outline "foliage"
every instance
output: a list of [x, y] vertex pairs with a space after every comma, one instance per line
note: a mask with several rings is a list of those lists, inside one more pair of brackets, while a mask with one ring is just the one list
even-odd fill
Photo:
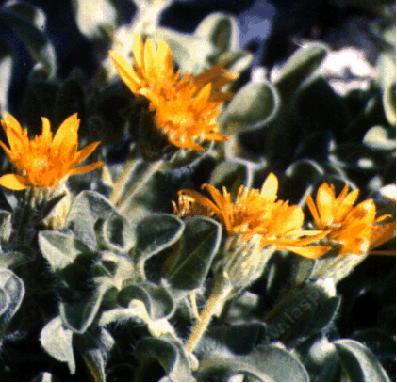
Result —
[[[163, 26], [158, 20], [172, 1], [135, 0], [137, 11], [131, 24], [122, 24], [117, 1], [75, 1], [73, 5], [77, 27], [97, 53], [97, 70], [88, 81], [77, 67], [62, 79], [57, 70], [57, 53], [43, 28], [47, 17], [40, 9], [24, 1], [1, 5], [0, 19], [24, 46], [34, 64], [25, 83], [18, 114], [30, 133], [37, 133], [41, 115], [58, 124], [76, 111], [81, 118], [80, 143], [102, 140], [96, 156], [107, 164], [102, 170], [68, 180], [67, 191], [33, 205], [34, 195], [0, 191], [0, 380], [189, 381], [384, 381], [394, 380], [395, 338], [394, 259], [389, 258], [348, 256], [336, 265], [334, 254], [315, 261], [282, 251], [275, 251], [258, 279], [233, 294], [217, 312], [193, 352], [186, 347], [186, 340], [209, 296], [216, 277], [214, 268], [228, 235], [214, 218], [199, 216], [182, 219], [171, 213], [177, 190], [209, 182], [216, 186], [224, 185], [235, 195], [239, 185], [259, 186], [269, 172], [275, 172], [280, 180], [280, 192], [285, 199], [303, 204], [305, 194], [313, 192], [323, 182], [358, 186], [363, 196], [373, 196], [382, 212], [393, 212], [394, 207], [383, 186], [394, 183], [395, 149], [395, 75], [395, 59], [390, 47], [390, 27], [372, 25], [381, 45], [376, 76], [367, 90], [354, 89], [344, 95], [337, 93], [320, 69], [330, 50], [322, 41], [311, 42], [288, 56], [274, 78], [244, 80], [252, 70], [253, 54], [238, 47], [239, 27], [235, 16], [217, 11], [204, 18], [190, 35]], [[110, 48], [127, 53], [134, 32], [166, 39], [172, 47], [177, 65], [182, 71], [197, 73], [215, 63], [242, 74], [232, 88], [235, 97], [224, 106], [219, 122], [222, 132], [230, 135], [228, 142], [209, 146], [205, 152], [171, 151], [157, 135], [146, 103], [131, 94], [119, 81], [105, 52]], [[16, 59], [6, 41], [0, 41], [0, 111], [6, 113], [12, 95], [8, 91]], [[365, 295], [375, 296], [379, 304], [365, 309], [377, 313], [373, 324], [355, 327], [351, 313]], [[371, 267], [381, 269], [382, 275], [365, 278]], [[2, 175], [9, 166], [3, 161]]]

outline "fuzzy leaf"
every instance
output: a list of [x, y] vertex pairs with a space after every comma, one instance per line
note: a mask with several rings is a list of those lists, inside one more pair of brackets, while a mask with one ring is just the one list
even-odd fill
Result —
[[8, 241], [9, 237], [11, 233], [11, 213], [8, 212], [4, 210], [0, 210], [0, 242], [3, 242]]
[[107, 217], [101, 226], [97, 233], [98, 235], [99, 242], [101, 242], [104, 246], [117, 252], [125, 252], [129, 250], [136, 242], [136, 235], [135, 231], [126, 220], [123, 216], [115, 212], [113, 212]]
[[47, 353], [59, 361], [67, 363], [71, 374], [75, 374], [75, 364], [73, 346], [73, 332], [63, 326], [62, 321], [60, 317], [56, 317], [44, 326], [41, 331], [40, 340], [42, 346]]
[[[166, 375], [173, 381], [192, 381], [193, 379], [190, 372], [189, 363], [187, 357], [184, 352], [182, 347], [176, 343], [164, 340], [151, 338], [146, 338], [139, 342], [136, 347], [136, 354], [141, 363], [141, 370], [145, 372], [145, 363], [148, 363], [152, 359], [156, 360], [163, 369]], [[142, 375], [141, 380], [148, 380], [143, 377]]]
[[275, 85], [283, 100], [285, 100], [315, 72], [319, 69], [321, 63], [327, 52], [327, 48], [323, 45], [318, 43], [314, 43], [298, 50], [289, 58], [287, 63], [282, 69], [280, 74], [276, 80]]
[[57, 272], [55, 271], [61, 270], [73, 262], [76, 256], [77, 252], [74, 245], [74, 237], [73, 232], [69, 231], [64, 232], [49, 230], [39, 232], [39, 243], [42, 254], [51, 266], [52, 271]]
[[264, 82], [259, 83], [250, 83], [241, 88], [237, 93], [232, 100], [226, 107], [221, 117], [221, 122], [223, 133], [230, 134], [241, 133], [261, 128], [265, 126], [276, 113], [278, 106], [278, 97], [276, 91], [271, 84]]
[[95, 250], [97, 246], [95, 227], [98, 219], [108, 216], [115, 211], [107, 199], [98, 193], [91, 191], [83, 191], [78, 195], [76, 196], [70, 211], [66, 222], [66, 226], [73, 230], [77, 238], [92, 250]]
[[292, 381], [309, 381], [308, 375], [302, 363], [295, 357], [290, 354], [287, 350], [273, 345], [267, 346], [260, 346], [253, 352], [245, 356], [222, 357], [222, 356], [215, 357], [202, 360], [198, 372], [198, 381], [228, 381], [233, 375], [242, 374], [251, 381], [251, 379], [258, 381], [272, 382], [277, 381], [283, 382]]
[[84, 361], [87, 366], [94, 381], [106, 381], [106, 366], [109, 353], [114, 344], [114, 339], [106, 329], [102, 328], [93, 328], [85, 334], [76, 336], [76, 347], [79, 351]]
[[193, 217], [186, 220], [186, 227], [173, 263], [173, 266], [168, 273], [168, 279], [173, 287], [177, 289], [186, 291], [196, 289], [202, 286], [214, 258], [219, 249], [221, 243], [222, 233], [221, 225], [212, 219], [204, 217]]
[[73, 331], [82, 334], [87, 330], [93, 321], [98, 311], [103, 299], [103, 297], [109, 288], [108, 284], [104, 284], [99, 286], [91, 292], [81, 295], [79, 302], [61, 302], [59, 308], [60, 315], [64, 323]]
[[373, 381], [380, 382], [385, 382], [390, 381], [383, 367], [382, 366], [373, 354], [367, 347], [360, 343], [355, 341], [346, 339], [347, 340], [341, 340], [334, 342], [336, 346], [343, 373], [343, 380], [371, 382]]
[[332, 280], [327, 280], [327, 283], [308, 284], [304, 286], [292, 289], [280, 299], [267, 316], [266, 321], [269, 327], [269, 334], [272, 340], [280, 340], [285, 343], [290, 342], [294, 343], [300, 341], [313, 334], [320, 331], [328, 326], [335, 318], [340, 302], [340, 298], [335, 295], [335, 287]]
[[5, 313], [8, 308], [8, 296], [4, 290], [0, 289], [0, 318], [2, 314]]
[[144, 218], [138, 223], [137, 230], [137, 244], [134, 251], [137, 259], [141, 262], [143, 262], [168, 247], [174, 244], [181, 236], [184, 228], [184, 223], [176, 216], [169, 214], [151, 214]]
[[171, 294], [162, 286], [157, 286], [148, 282], [137, 285], [130, 285], [122, 290], [119, 295], [119, 300], [123, 306], [127, 307], [133, 299], [137, 299], [143, 302], [147, 311], [152, 319], [155, 320], [169, 317], [172, 313], [174, 309], [174, 303]]
[[24, 295], [24, 285], [23, 280], [18, 277], [10, 270], [2, 269], [0, 272], [0, 288], [7, 294], [8, 300], [7, 310], [3, 312], [0, 318], [0, 323], [8, 322], [16, 312], [19, 308], [22, 302]]
[[218, 49], [220, 54], [227, 51], [237, 50], [239, 44], [238, 27], [237, 20], [233, 17], [221, 13], [215, 12], [207, 16], [198, 26], [195, 31], [195, 35], [199, 37], [207, 40], [214, 44]]
[[23, 280], [18, 277], [13, 273], [9, 270], [5, 269], [0, 269], [0, 346], [1, 346], [3, 338], [6, 333], [8, 324], [16, 312], [19, 308], [22, 302], [24, 295], [24, 285]]
[[245, 360], [252, 365], [253, 365], [260, 371], [270, 377], [272, 381], [278, 381], [282, 382], [291, 381], [309, 381], [308, 375], [302, 363], [294, 356], [286, 350], [276, 346], [269, 345], [267, 346], [259, 346], [254, 352], [247, 356]]

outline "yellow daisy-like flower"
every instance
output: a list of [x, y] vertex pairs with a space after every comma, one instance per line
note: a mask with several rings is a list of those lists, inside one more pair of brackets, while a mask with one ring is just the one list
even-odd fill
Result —
[[261, 190], [248, 188], [240, 185], [237, 196], [234, 202], [229, 192], [223, 187], [221, 191], [208, 184], [204, 184], [203, 188], [208, 192], [211, 198], [208, 198], [193, 190], [183, 189], [178, 192], [178, 204], [174, 204], [174, 212], [183, 216], [197, 214], [205, 215], [214, 217], [221, 221], [227, 232], [231, 235], [239, 235], [242, 240], [248, 240], [255, 235], [261, 235], [261, 243], [262, 247], [273, 246], [279, 250], [288, 250], [309, 258], [318, 258], [331, 248], [327, 246], [308, 246], [324, 237], [328, 232], [320, 230], [306, 230], [302, 229], [304, 222], [304, 213], [298, 205], [289, 205], [287, 201], [277, 200], [278, 181], [275, 175], [271, 173], [263, 184]]
[[312, 197], [309, 194], [306, 199], [307, 204], [315, 222], [316, 228], [323, 230], [329, 230], [327, 237], [331, 244], [335, 244], [339, 247], [339, 254], [343, 255], [348, 254], [364, 254], [369, 252], [371, 248], [377, 247], [389, 241], [395, 234], [395, 222], [383, 223], [390, 216], [386, 214], [376, 217], [376, 207], [372, 199], [367, 199], [355, 205], [359, 192], [358, 188], [349, 192], [349, 188], [346, 184], [337, 197], [334, 186], [323, 182], [318, 189], [315, 203]]
[[134, 35], [132, 50], [134, 61], [134, 66], [130, 65], [126, 59], [114, 51], [108, 52], [114, 65], [126, 86], [136, 95], [145, 97], [149, 101], [150, 109], [155, 113], [156, 125], [158, 130], [167, 137], [171, 144], [178, 148], [199, 151], [205, 150], [201, 144], [205, 141], [222, 141], [228, 138], [224, 135], [220, 134], [217, 119], [221, 112], [222, 103], [232, 97], [231, 92], [224, 92], [222, 88], [237, 77], [234, 73], [228, 72], [218, 65], [213, 67], [201, 74], [196, 76], [190, 73], [182, 74], [174, 69], [174, 62], [172, 52], [168, 44], [164, 40], [160, 40], [156, 43], [153, 39], [147, 38], [144, 43], [139, 35]]
[[19, 174], [7, 174], [0, 177], [0, 185], [12, 190], [23, 190], [28, 187], [49, 188], [54, 187], [70, 176], [87, 172], [104, 165], [102, 162], [95, 162], [87, 166], [75, 167], [86, 159], [99, 145], [100, 141], [93, 142], [81, 150], [77, 150], [78, 142], [78, 136], [79, 120], [76, 113], [62, 122], [54, 137], [48, 119], [42, 117], [42, 133], [30, 139], [27, 132], [14, 117], [6, 113], [1, 121], [8, 140], [8, 146], [0, 140], [0, 146], [8, 156], [10, 161], [17, 169]]

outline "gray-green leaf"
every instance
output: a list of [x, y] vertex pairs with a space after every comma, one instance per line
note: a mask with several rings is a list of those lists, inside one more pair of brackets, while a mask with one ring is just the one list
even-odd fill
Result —
[[220, 224], [212, 219], [198, 216], [186, 219], [186, 227], [178, 251], [174, 260], [173, 265], [168, 274], [168, 279], [173, 287], [179, 290], [187, 291], [199, 288], [203, 284], [213, 260], [219, 249], [222, 237], [222, 229]]
[[136, 256], [139, 261], [143, 262], [168, 247], [173, 245], [181, 236], [184, 228], [184, 223], [176, 216], [169, 214], [151, 214], [142, 219], [139, 223], [137, 229], [137, 244], [135, 250], [134, 249]]
[[237, 20], [233, 17], [217, 12], [209, 15], [199, 24], [195, 31], [195, 35], [211, 42], [217, 47], [220, 53], [227, 51], [236, 50], [238, 49], [239, 41]]
[[388, 382], [389, 380], [385, 370], [370, 350], [363, 344], [352, 340], [344, 339], [334, 342], [337, 348], [340, 363], [342, 367], [344, 378], [350, 381], [381, 382]]
[[250, 83], [241, 88], [237, 93], [232, 100], [226, 107], [221, 117], [221, 125], [224, 133], [229, 134], [241, 133], [261, 128], [265, 126], [270, 121], [277, 111], [279, 103], [277, 92], [273, 86], [266, 82], [259, 82], [257, 83]]
[[39, 244], [43, 256], [48, 262], [54, 272], [61, 270], [73, 262], [76, 256], [77, 252], [74, 246], [74, 237], [73, 232], [69, 231], [64, 232], [49, 230], [39, 232]]
[[105, 197], [96, 192], [90, 191], [83, 191], [76, 196], [74, 200], [66, 222], [66, 226], [73, 230], [77, 238], [93, 251], [97, 248], [97, 243], [95, 230], [95, 226], [99, 218], [108, 217], [115, 210]]
[[289, 95], [293, 94], [296, 90], [302, 84], [319, 69], [321, 63], [327, 52], [327, 48], [323, 45], [318, 43], [314, 43], [298, 50], [289, 58], [287, 63], [283, 67], [275, 85], [283, 100], [287, 99]]
[[75, 364], [73, 346], [73, 332], [63, 326], [62, 321], [60, 317], [56, 317], [44, 326], [41, 332], [40, 339], [41, 344], [45, 351], [50, 355], [59, 361], [67, 363], [71, 374], [75, 374]]

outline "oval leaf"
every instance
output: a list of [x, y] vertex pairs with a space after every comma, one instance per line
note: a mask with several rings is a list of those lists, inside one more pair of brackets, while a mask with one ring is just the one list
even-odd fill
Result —
[[350, 340], [340, 340], [335, 342], [337, 349], [339, 358], [345, 377], [350, 381], [379, 382], [388, 382], [389, 379], [383, 367], [369, 349], [361, 343]]
[[280, 73], [277, 80], [275, 81], [275, 85], [283, 100], [287, 99], [292, 93], [319, 69], [321, 63], [327, 52], [327, 48], [323, 45], [318, 43], [314, 43], [298, 50], [289, 58], [287, 63], [285, 64]]
[[184, 227], [184, 222], [175, 216], [170, 214], [152, 214], [147, 216], [139, 222], [137, 229], [137, 245], [134, 251], [138, 260], [143, 262], [164, 249], [174, 244], [181, 237]]
[[12, 317], [19, 308], [22, 302], [24, 295], [24, 285], [23, 280], [15, 275], [12, 271], [4, 269], [5, 270], [0, 270], [0, 289], [7, 295], [8, 299], [8, 303], [7, 308], [3, 313], [0, 318], [0, 322], [7, 323]]
[[115, 210], [105, 197], [96, 192], [90, 191], [84, 191], [77, 195], [77, 196], [74, 200], [66, 222], [66, 226], [73, 230], [77, 239], [78, 239], [92, 250], [95, 250], [97, 246], [95, 227], [98, 219], [106, 217], [115, 211]]
[[222, 231], [221, 225], [217, 222], [209, 218], [203, 217], [192, 217], [186, 221], [186, 227], [173, 263], [173, 266], [169, 272], [168, 278], [174, 288], [181, 290], [191, 290], [199, 288], [203, 284], [213, 260], [221, 245]]
[[42, 329], [40, 337], [40, 341], [42, 346], [47, 353], [59, 361], [67, 363], [71, 374], [75, 374], [75, 364], [73, 346], [73, 332], [63, 326], [62, 321], [60, 317], [57, 317], [52, 320]]
[[219, 53], [232, 50], [237, 50], [239, 45], [238, 27], [237, 20], [233, 17], [217, 12], [209, 15], [199, 24], [195, 31], [195, 35], [210, 41], [212, 43], [219, 49]]
[[264, 127], [267, 122], [274, 116], [278, 108], [278, 97], [275, 89], [269, 83], [263, 82], [258, 83], [250, 83], [242, 87], [227, 106], [221, 117], [221, 124], [224, 133], [229, 134], [241, 133]]
[[39, 243], [42, 254], [49, 264], [54, 272], [61, 270], [73, 262], [76, 256], [77, 252], [74, 246], [74, 234], [70, 231], [64, 232], [48, 230], [39, 232]]

